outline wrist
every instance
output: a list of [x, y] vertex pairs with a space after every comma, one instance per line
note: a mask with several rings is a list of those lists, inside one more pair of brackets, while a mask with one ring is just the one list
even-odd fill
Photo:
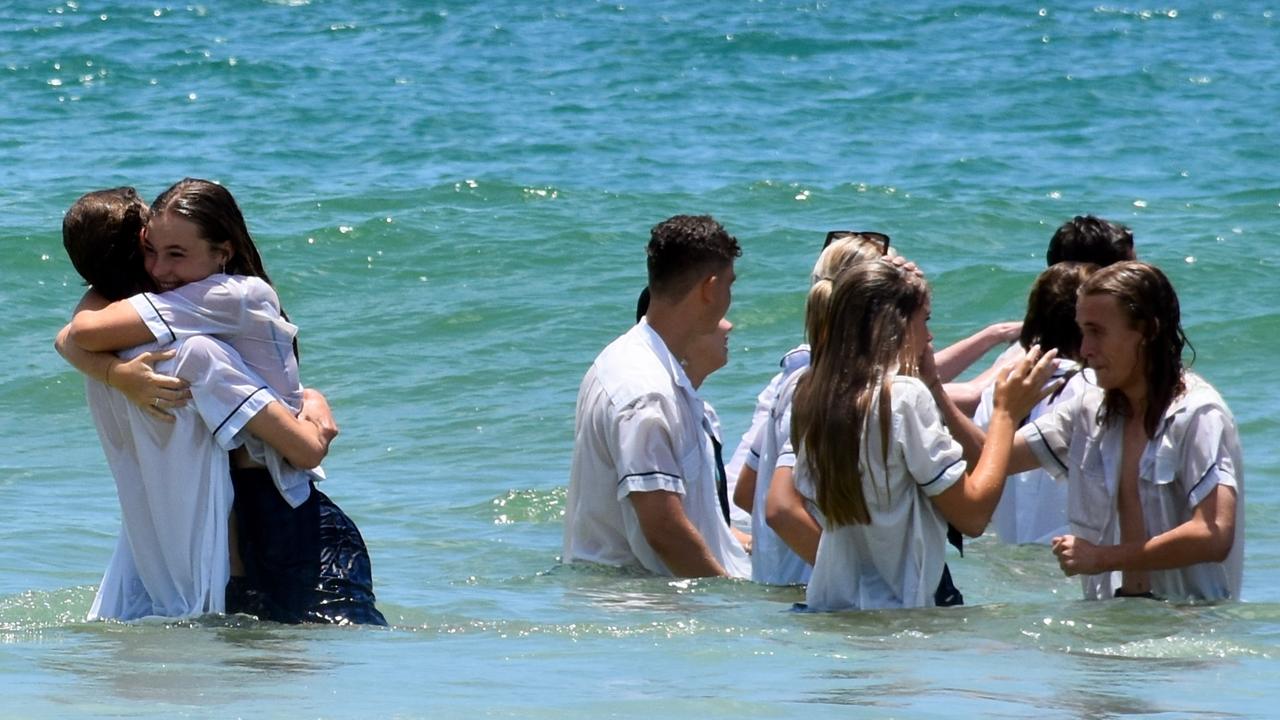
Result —
[[104, 381], [108, 387], [115, 387], [111, 380], [112, 371], [116, 369], [122, 362], [117, 358], [112, 358], [109, 363], [106, 369]]

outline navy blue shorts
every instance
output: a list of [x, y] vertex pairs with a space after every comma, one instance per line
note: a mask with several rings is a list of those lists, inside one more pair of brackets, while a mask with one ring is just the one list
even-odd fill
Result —
[[376, 608], [369, 553], [357, 526], [339, 507], [313, 485], [308, 500], [294, 509], [281, 497], [267, 470], [262, 468], [238, 468], [231, 471], [235, 494], [233, 509], [237, 526], [238, 548], [246, 575], [232, 579], [227, 592], [227, 612], [253, 614], [261, 619], [287, 623], [315, 622], [319, 623], [387, 625], [386, 620]]

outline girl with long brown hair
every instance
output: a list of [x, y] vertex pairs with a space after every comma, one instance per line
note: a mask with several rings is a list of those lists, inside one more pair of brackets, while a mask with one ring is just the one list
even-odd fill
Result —
[[[981, 535], [1000, 496], [1015, 417], [1023, 417], [1038, 400], [1053, 357], [1033, 348], [1024, 360], [1000, 374], [988, 449], [969, 473], [960, 448], [945, 429], [928, 387], [918, 378], [920, 363], [932, 361], [927, 323], [930, 306], [928, 286], [919, 274], [887, 260], [846, 267], [835, 279], [826, 338], [808, 373], [798, 382], [794, 403], [792, 437], [799, 443], [795, 486], [817, 506], [823, 530], [806, 596], [810, 609], [821, 610], [931, 606], [942, 578], [948, 521], [969, 536]], [[934, 383], [937, 370], [929, 368]]]

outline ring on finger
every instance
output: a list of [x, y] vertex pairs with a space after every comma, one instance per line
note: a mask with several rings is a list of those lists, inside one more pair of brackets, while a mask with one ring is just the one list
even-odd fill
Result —
[[160, 406], [160, 397], [159, 399], [158, 397], [153, 399], [153, 406], [157, 408], [161, 407]]

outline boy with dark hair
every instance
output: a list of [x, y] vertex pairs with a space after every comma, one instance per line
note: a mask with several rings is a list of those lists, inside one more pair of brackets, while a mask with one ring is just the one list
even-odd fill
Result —
[[717, 463], [702, 399], [686, 370], [705, 337], [717, 331], [730, 305], [734, 260], [742, 253], [735, 238], [711, 217], [677, 215], [653, 227], [647, 251], [651, 302], [643, 319], [599, 354], [581, 383], [577, 404], [574, 453], [566, 507], [563, 560], [645, 568], [656, 575], [749, 577], [750, 565], [746, 552], [725, 522], [717, 489]]
[[1061, 262], [1083, 262], [1105, 267], [1117, 262], [1136, 259], [1132, 232], [1126, 227], [1091, 215], [1077, 216], [1060, 226], [1051, 239], [1046, 255], [1047, 266], [1051, 266]]

